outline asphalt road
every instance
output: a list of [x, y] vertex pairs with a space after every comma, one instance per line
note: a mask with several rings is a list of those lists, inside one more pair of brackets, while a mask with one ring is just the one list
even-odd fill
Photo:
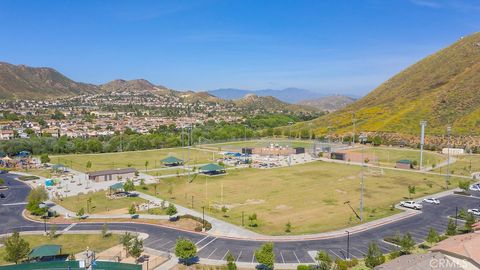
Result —
[[[440, 232], [444, 232], [447, 226], [449, 216], [455, 216], [455, 208], [480, 208], [480, 192], [475, 192], [474, 197], [468, 197], [456, 195], [451, 195], [441, 198], [441, 205], [425, 205], [421, 214], [389, 224], [373, 228], [366, 231], [350, 235], [350, 257], [362, 258], [367, 252], [368, 244], [372, 241], [376, 241], [382, 251], [386, 253], [395, 250], [395, 246], [382, 241], [383, 237], [395, 235], [397, 233], [403, 234], [409, 232], [417, 242], [422, 242], [431, 227]], [[109, 230], [128, 230], [150, 234], [143, 244], [147, 247], [166, 252], [173, 252], [175, 244], [177, 238], [182, 237], [190, 239], [197, 244], [199, 257], [218, 260], [223, 260], [229, 250], [239, 262], [255, 262], [254, 252], [264, 242], [212, 237], [199, 233], [181, 231], [170, 228], [144, 224], [109, 223]], [[0, 235], [15, 230], [21, 231], [44, 230], [44, 224], [25, 220], [21, 214], [25, 206], [24, 202], [29, 191], [29, 187], [24, 183], [14, 180], [14, 175], [3, 173], [0, 177], [6, 180], [9, 190], [0, 192], [5, 194], [6, 198], [0, 200]], [[314, 261], [308, 251], [325, 250], [333, 256], [343, 258], [347, 257], [347, 236], [326, 239], [298, 241], [281, 241], [275, 242], [276, 262], [281, 263], [309, 263]], [[102, 223], [81, 223], [74, 226], [70, 230], [101, 230]], [[59, 232], [69, 225], [56, 225]]]

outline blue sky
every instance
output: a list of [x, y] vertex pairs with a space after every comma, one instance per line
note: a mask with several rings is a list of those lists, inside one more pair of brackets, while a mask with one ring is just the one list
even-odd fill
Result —
[[0, 0], [0, 60], [16, 64], [53, 67], [74, 80], [93, 83], [102, 83], [119, 78], [128, 79], [141, 78], [179, 90], [208, 90], [227, 87], [247, 89], [298, 87], [328, 93], [363, 95], [405, 67], [469, 34], [480, 30], [480, 2], [463, 0], [333, 0], [299, 1], [279, 0], [265, 1], [261, 0], [153, 1], [92, 1]]

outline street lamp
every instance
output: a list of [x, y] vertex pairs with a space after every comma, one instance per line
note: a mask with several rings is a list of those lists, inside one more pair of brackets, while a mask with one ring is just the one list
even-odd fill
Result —
[[365, 164], [364, 162], [365, 160], [364, 155], [365, 149], [365, 145], [367, 138], [367, 136], [363, 134], [362, 133], [359, 137], [360, 141], [362, 145], [362, 152], [361, 159], [362, 157], [361, 170], [361, 189], [360, 208], [360, 219], [363, 223], [363, 219], [364, 201], [364, 168]]
[[425, 133], [425, 129], [427, 122], [423, 120], [421, 122], [420, 120], [421, 129], [420, 146], [420, 170], [424, 169], [423, 168], [423, 154]]
[[448, 138], [447, 149], [447, 166], [446, 183], [446, 189], [448, 189], [448, 185], [450, 178], [450, 158], [451, 144], [450, 146], [451, 140], [450, 142], [451, 136], [451, 130], [452, 130], [451, 126], [447, 126], [447, 134]]
[[347, 232], [347, 254], [346, 259], [347, 261], [350, 260], [350, 233], [349, 231], [345, 231]]

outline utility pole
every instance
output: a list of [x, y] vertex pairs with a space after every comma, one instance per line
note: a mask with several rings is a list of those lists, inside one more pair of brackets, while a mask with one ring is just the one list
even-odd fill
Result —
[[421, 122], [420, 120], [421, 129], [420, 146], [420, 172], [423, 168], [423, 158], [424, 140], [425, 129], [427, 122], [423, 120]]
[[365, 164], [364, 163], [365, 159], [364, 156], [365, 148], [365, 144], [367, 137], [363, 133], [359, 138], [362, 145], [362, 152], [361, 159], [362, 157], [361, 170], [361, 189], [360, 208], [360, 218], [361, 222], [363, 222], [364, 202], [364, 168]]
[[448, 189], [448, 184], [450, 180], [450, 156], [451, 144], [450, 146], [451, 140], [450, 142], [451, 136], [451, 126], [447, 126], [447, 131], [448, 141], [447, 145], [448, 149], [447, 157], [447, 166], [446, 183], [446, 189]]
[[346, 260], [349, 261], [350, 259], [350, 233], [349, 231], [345, 231], [347, 232], [347, 253]]
[[244, 151], [243, 155], [244, 153], [244, 164], [248, 163], [246, 162], [247, 158], [246, 156], [247, 154], [247, 146], [246, 131], [247, 125], [244, 125], [244, 135], [245, 147], [243, 153]]
[[356, 126], [355, 112], [352, 112], [352, 116], [353, 130], [352, 142], [353, 146], [355, 144]]

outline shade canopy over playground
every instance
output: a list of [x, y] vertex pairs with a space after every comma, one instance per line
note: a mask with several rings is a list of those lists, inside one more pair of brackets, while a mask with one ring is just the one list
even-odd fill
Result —
[[124, 184], [120, 182], [118, 183], [116, 183], [110, 186], [109, 189], [112, 190], [123, 190], [124, 188]]
[[216, 164], [212, 163], [205, 165], [199, 168], [199, 171], [205, 174], [220, 174], [225, 173], [225, 168]]
[[173, 166], [183, 164], [183, 160], [173, 156], [169, 156], [161, 160], [162, 163], [169, 166]]
[[50, 244], [52, 245], [44, 245], [33, 248], [31, 252], [28, 254], [28, 258], [31, 259], [39, 259], [45, 257], [52, 257], [57, 256], [61, 254], [61, 245], [56, 245]]

